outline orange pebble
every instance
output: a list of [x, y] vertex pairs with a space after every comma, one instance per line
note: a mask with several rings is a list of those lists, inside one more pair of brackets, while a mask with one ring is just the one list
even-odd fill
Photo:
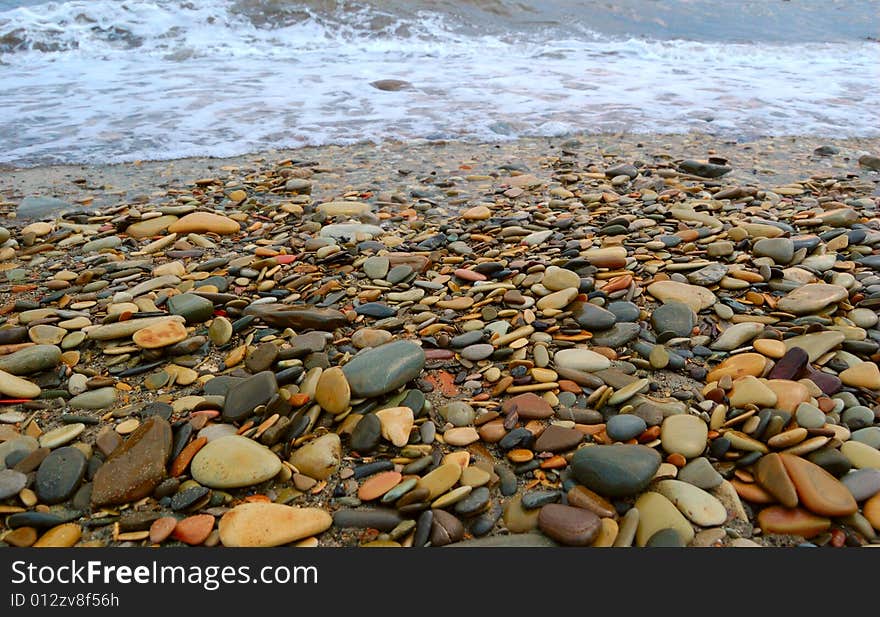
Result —
[[666, 459], [667, 462], [671, 464], [676, 466], [677, 468], [681, 468], [685, 466], [688, 460], [682, 455], [678, 453], [674, 453], [669, 455]]
[[510, 450], [507, 454], [508, 459], [515, 463], [524, 463], [530, 461], [534, 458], [534, 453], [530, 450], [518, 448], [520, 449], [516, 449]]
[[189, 465], [192, 459], [198, 452], [198, 451], [208, 443], [207, 437], [199, 437], [185, 446], [178, 456], [174, 460], [170, 467], [169, 473], [172, 477], [176, 477], [182, 475]]
[[567, 465], [567, 461], [563, 456], [559, 455], [555, 455], [543, 461], [540, 465], [540, 469], [558, 469], [563, 468]]
[[659, 426], [653, 426], [646, 429], [638, 438], [638, 443], [647, 443], [656, 439], [659, 438], [661, 431]]

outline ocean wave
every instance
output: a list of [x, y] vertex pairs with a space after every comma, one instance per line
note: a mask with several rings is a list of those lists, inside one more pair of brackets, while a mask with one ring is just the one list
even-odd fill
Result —
[[[656, 132], [707, 131], [726, 136], [789, 134], [864, 136], [880, 134], [880, 46], [871, 42], [750, 43], [616, 36], [595, 32], [581, 24], [552, 25], [551, 13], [525, 13], [509, 0], [434, 3], [443, 10], [429, 12], [419, 3], [287, 2], [268, 0], [79, 1], [17, 7], [0, 13], [0, 67], [5, 92], [0, 101], [0, 163], [119, 162], [194, 155], [225, 156], [268, 148], [393, 139], [460, 139], [490, 141], [532, 136], [611, 131]], [[497, 27], [512, 20], [533, 24], [529, 28]], [[375, 87], [387, 79], [401, 81], [402, 88]], [[473, 10], [483, 17], [467, 20]]]

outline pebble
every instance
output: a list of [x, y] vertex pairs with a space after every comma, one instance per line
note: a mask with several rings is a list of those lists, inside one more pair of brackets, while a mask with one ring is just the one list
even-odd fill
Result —
[[661, 460], [659, 454], [653, 449], [639, 445], [601, 445], [578, 449], [571, 462], [573, 472], [578, 481], [588, 488], [606, 497], [624, 497], [634, 495], [642, 491], [649, 483], [659, 467]]
[[351, 389], [352, 395], [358, 397], [375, 397], [395, 390], [418, 376], [425, 364], [425, 355], [421, 347], [409, 341], [395, 341], [363, 351], [342, 368]]
[[142, 498], [150, 494], [166, 475], [165, 465], [170, 457], [172, 442], [172, 433], [170, 425], [159, 416], [151, 416], [120, 446], [115, 449], [113, 453], [98, 469], [94, 476], [91, 501], [94, 506], [102, 506], [128, 503]]
[[568, 546], [589, 546], [596, 538], [602, 526], [599, 517], [589, 510], [558, 504], [549, 504], [541, 507], [538, 518], [538, 526], [543, 533], [560, 544]]
[[289, 506], [275, 503], [260, 503], [256, 502], [238, 505], [227, 512], [221, 517], [218, 526], [220, 541], [225, 547], [269, 547], [280, 546], [322, 533], [333, 524], [333, 518], [321, 508]]
[[255, 485], [270, 479], [281, 470], [282, 463], [274, 453], [266, 447], [246, 437], [232, 435], [213, 440], [200, 449], [191, 462], [190, 469], [193, 479], [203, 486], [218, 489], [228, 489]]
[[683, 546], [687, 546], [693, 539], [695, 534], [689, 521], [681, 513], [671, 501], [659, 493], [650, 491], [642, 494], [636, 501], [634, 507], [639, 511], [639, 519], [636, 534], [636, 542], [638, 546], [646, 546], [653, 535], [661, 530], [670, 529], [676, 531]]
[[662, 423], [660, 438], [663, 449], [670, 454], [677, 453], [690, 459], [700, 456], [705, 449], [708, 435], [708, 425], [699, 417], [687, 414], [679, 414], [667, 417]]
[[289, 456], [288, 462], [302, 473], [316, 480], [326, 480], [337, 471], [341, 463], [342, 453], [341, 441], [338, 435], [334, 433], [328, 433], [301, 446]]

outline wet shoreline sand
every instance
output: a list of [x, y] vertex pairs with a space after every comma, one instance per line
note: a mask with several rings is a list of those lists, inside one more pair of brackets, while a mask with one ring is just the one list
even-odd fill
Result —
[[[233, 158], [2, 170], [0, 206], [8, 236], [0, 248], [0, 390], [9, 402], [0, 404], [2, 542], [18, 545], [411, 545], [490, 541], [509, 544], [767, 546], [802, 543], [857, 546], [876, 543], [880, 497], [880, 382], [878, 173], [859, 163], [861, 155], [880, 153], [879, 139], [768, 138], [739, 143], [695, 135], [608, 135], [526, 139], [501, 144], [389, 143], [274, 151]], [[10, 216], [27, 197], [26, 216]]]

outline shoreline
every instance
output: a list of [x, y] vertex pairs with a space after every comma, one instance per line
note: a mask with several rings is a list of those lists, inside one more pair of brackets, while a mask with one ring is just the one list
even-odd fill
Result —
[[[340, 171], [341, 180], [361, 181], [363, 175], [345, 165], [344, 159], [362, 160], [362, 165], [410, 164], [425, 171], [453, 172], [450, 157], [465, 159], [472, 156], [474, 164], [500, 164], [505, 158], [525, 157], [533, 164], [568, 142], [579, 142], [574, 149], [581, 159], [591, 157], [597, 165], [609, 156], [633, 156], [645, 158], [647, 162], [714, 156], [727, 158], [734, 169], [726, 179], [782, 183], [797, 181], [812, 173], [863, 172], [857, 161], [860, 154], [880, 152], [880, 136], [836, 139], [811, 136], [774, 136], [739, 142], [705, 133], [645, 134], [618, 133], [614, 134], [582, 134], [563, 137], [531, 137], [502, 142], [432, 141], [387, 141], [377, 144], [364, 142], [350, 145], [329, 145], [261, 151], [223, 158], [201, 157], [120, 163], [56, 164], [31, 167], [0, 167], [0, 213], [9, 214], [17, 201], [29, 196], [45, 196], [63, 199], [88, 208], [105, 207], [148, 194], [164, 187], [185, 187], [209, 175], [251, 168], [255, 170], [278, 161], [291, 160], [311, 161]], [[841, 152], [833, 156], [815, 156], [812, 151], [819, 146], [835, 146]]]
[[[272, 151], [229, 158], [21, 169], [2, 173], [0, 215], [0, 447], [2, 455], [0, 543], [22, 546], [396, 546], [498, 543], [502, 545], [682, 546], [877, 545], [880, 453], [880, 174], [858, 164], [861, 153], [880, 154], [880, 139], [765, 138], [744, 144], [691, 135], [586, 135], [489, 144], [391, 142]], [[24, 198], [64, 199], [64, 214], [56, 202], [29, 202], [22, 217], [12, 217]], [[821, 145], [838, 150], [829, 157], [813, 153]]]

